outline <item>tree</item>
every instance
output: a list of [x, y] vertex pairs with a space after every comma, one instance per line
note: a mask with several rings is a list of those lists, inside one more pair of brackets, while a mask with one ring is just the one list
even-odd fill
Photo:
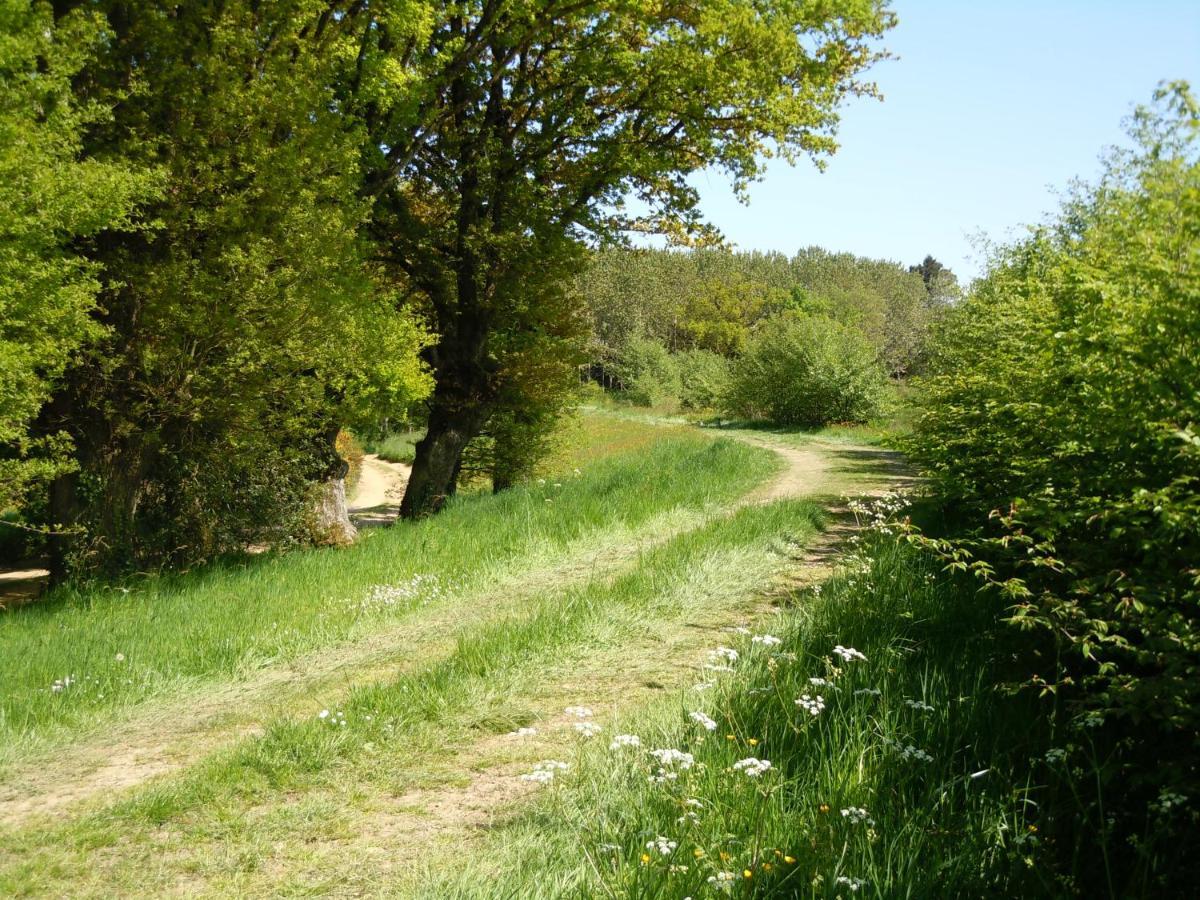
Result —
[[82, 132], [110, 116], [102, 104], [74, 101], [70, 83], [105, 38], [101, 21], [83, 12], [64, 18], [55, 29], [50, 5], [19, 0], [0, 0], [0, 512], [19, 507], [32, 493], [71, 467], [69, 436], [59, 431], [35, 434], [30, 428], [73, 355], [104, 332], [91, 315], [99, 285], [97, 268], [76, 248], [102, 231], [137, 231], [131, 212], [137, 201], [152, 195], [157, 181], [152, 170], [124, 167], [120, 162], [80, 159]]
[[921, 264], [908, 267], [910, 272], [920, 275], [925, 286], [930, 304], [936, 307], [948, 305], [962, 295], [957, 278], [951, 270], [947, 268], [931, 255], [927, 255]]
[[[427, 434], [420, 443], [401, 514], [413, 518], [437, 510], [453, 489], [463, 449], [495, 412], [505, 372], [495, 347], [498, 337], [527, 329], [539, 292], [528, 293], [522, 279], [539, 270], [547, 278], [569, 278], [580, 243], [609, 241], [631, 230], [662, 233], [679, 240], [702, 241], [716, 234], [701, 221], [688, 175], [711, 166], [729, 173], [739, 191], [758, 174], [767, 155], [820, 157], [833, 151], [838, 105], [849, 96], [873, 91], [856, 78], [878, 55], [870, 43], [894, 23], [883, 3], [843, 0], [817, 5], [786, 1], [730, 0], [700, 4], [664, 4], [633, 0], [616, 2], [474, 0], [433, 6], [429, 37], [416, 36], [394, 16], [370, 9], [361, 12], [359, 63], [349, 85], [366, 131], [367, 191], [376, 197], [370, 234], [420, 300], [439, 337], [426, 351], [434, 379]], [[377, 86], [396, 71], [414, 73], [389, 95]], [[638, 212], [624, 205], [636, 197]]]
[[313, 487], [336, 482], [343, 468], [332, 444], [367, 370], [386, 373], [376, 354], [392, 352], [393, 391], [412, 393], [419, 329], [397, 320], [395, 290], [367, 258], [358, 230], [367, 213], [358, 166], [361, 136], [335, 103], [331, 88], [349, 45], [332, 6], [324, 2], [261, 3], [250, 0], [172, 4], [104, 0], [84, 4], [108, 29], [97, 54], [72, 81], [77, 98], [113, 109], [110, 117], [87, 127], [80, 147], [88, 157], [161, 172], [163, 191], [139, 207], [139, 232], [104, 230], [81, 249], [104, 278], [93, 320], [104, 336], [75, 360], [40, 419], [46, 432], [68, 431], [75, 444], [80, 472], [57, 479], [52, 495], [55, 519], [85, 525], [88, 538], [67, 548], [82, 564], [113, 569], [190, 563], [257, 542], [295, 538], [311, 508]]

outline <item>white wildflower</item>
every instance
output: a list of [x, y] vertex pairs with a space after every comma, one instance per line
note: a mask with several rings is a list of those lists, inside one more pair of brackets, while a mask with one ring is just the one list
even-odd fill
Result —
[[521, 727], [507, 734], [510, 737], [519, 737], [532, 736], [537, 734], [537, 729], [533, 727]]
[[819, 715], [825, 708], [825, 702], [823, 697], [818, 694], [815, 698], [807, 694], [803, 694], [799, 699], [795, 700], [795, 704], [800, 707], [806, 712], [813, 716]]
[[555, 760], [543, 760], [536, 764], [531, 772], [520, 776], [521, 780], [541, 784], [547, 784], [553, 781], [557, 773], [566, 771], [570, 768], [567, 763]]
[[593, 722], [584, 721], [574, 723], [575, 730], [584, 738], [591, 738], [599, 734], [602, 730], [601, 726]]
[[119, 663], [124, 662], [126, 658], [123, 653], [118, 652], [115, 656], [115, 661]]
[[717, 722], [701, 711], [694, 711], [689, 714], [691, 719], [709, 731], [715, 731], [717, 728]]
[[870, 826], [875, 824], [866, 809], [859, 807], [848, 807], [840, 810], [842, 817], [847, 820], [850, 824], [859, 824], [864, 822]]
[[582, 706], [569, 706], [564, 709], [564, 713], [567, 715], [582, 719], [590, 718], [594, 713], [590, 708]]
[[874, 688], [864, 688], [854, 691], [854, 696], [866, 696], [881, 697], [881, 690]]
[[701, 682], [703, 683], [698, 683], [693, 686], [693, 690], [700, 692], [707, 690], [714, 686], [712, 682]]
[[924, 712], [929, 712], [934, 710], [933, 706], [923, 701], [918, 700], [906, 699], [904, 704], [913, 709]]
[[845, 662], [849, 662], [857, 660], [866, 661], [865, 655], [852, 647], [848, 648], [840, 645], [836, 645], [833, 652]]
[[610, 744], [610, 749], [618, 749], [628, 747], [641, 747], [641, 742], [639, 736], [631, 734], [621, 734], [615, 736]]
[[719, 645], [715, 650], [709, 652], [708, 656], [710, 661], [715, 664], [729, 664], [736, 663], [739, 658], [739, 654], [737, 650]]
[[866, 883], [862, 880], [857, 878], [853, 878], [845, 876], [838, 876], [836, 879], [836, 885], [848, 888], [851, 893], [857, 893]]
[[1053, 764], [1062, 762], [1067, 757], [1067, 750], [1063, 748], [1052, 748], [1045, 753], [1045, 762]]
[[752, 637], [752, 643], [758, 644], [767, 647], [779, 646], [782, 642], [781, 638], [768, 634], [761, 634]]
[[809, 680], [810, 684], [816, 687], [831, 687], [832, 683], [828, 679], [821, 677], [810, 677]]
[[732, 872], [726, 871], [720, 871], [713, 875], [708, 877], [707, 882], [713, 885], [718, 889], [728, 891], [736, 879], [736, 875]]
[[772, 763], [768, 760], [751, 757], [735, 762], [732, 767], [734, 771], [741, 771], [751, 778], [756, 778], [761, 776], [772, 768]]
[[662, 856], [669, 856], [678, 846], [677, 842], [662, 836], [659, 836], [654, 840], [647, 842], [645, 846], [647, 850], [655, 850]]

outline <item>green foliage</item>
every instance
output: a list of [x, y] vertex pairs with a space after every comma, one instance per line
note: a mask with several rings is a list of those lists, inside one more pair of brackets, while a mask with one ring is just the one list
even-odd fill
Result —
[[1194, 825], [1163, 796], [1200, 797], [1196, 736], [1200, 731], [1200, 568], [1200, 391], [1200, 275], [1195, 264], [1200, 250], [1200, 121], [1195, 102], [1184, 86], [1173, 85], [1159, 91], [1157, 109], [1140, 109], [1131, 122], [1135, 150], [1114, 154], [1100, 183], [1076, 191], [1057, 220], [999, 254], [987, 276], [941, 327], [922, 417], [909, 447], [944, 497], [980, 524], [974, 540], [934, 545], [957, 567], [971, 569], [1011, 599], [1013, 622], [1053, 649], [1030, 662], [1029, 684], [1059, 696], [1064, 715], [1094, 724], [1092, 742], [1106, 763], [1098, 776], [1107, 796], [1090, 811], [1122, 852], [1123, 878], [1150, 871]]
[[[849, 95], [874, 93], [858, 76], [879, 55], [873, 43], [895, 22], [883, 3], [840, 0], [811, 8], [794, 3], [734, 0], [681, 7], [644, 2], [499, 4], [475, 2], [430, 5], [419, 26], [376, 5], [359, 6], [339, 24], [359, 33], [354, 65], [341, 89], [363, 126], [367, 189], [374, 197], [371, 234], [397, 275], [426, 313], [438, 339], [427, 355], [435, 378], [427, 435], [419, 448], [401, 513], [414, 518], [435, 511], [453, 491], [464, 448], [498, 412], [515, 423], [518, 408], [505, 402], [507, 344], [545, 319], [538, 306], [575, 274], [585, 244], [618, 240], [631, 231], [659, 233], [678, 241], [708, 241], [714, 230], [702, 223], [690, 174], [714, 167], [728, 174], [739, 190], [760, 174], [767, 155], [821, 158], [834, 151], [839, 106]], [[396, 68], [416, 77], [395, 81]], [[624, 201], [633, 195], [639, 199], [636, 212]]]
[[744, 418], [770, 421], [776, 424], [812, 428], [836, 422], [864, 422], [878, 414], [884, 397], [885, 377], [870, 344], [861, 334], [832, 320], [816, 316], [785, 314], [762, 322], [752, 336], [744, 354], [733, 362], [730, 384], [725, 404], [728, 411]]
[[675, 357], [660, 343], [648, 337], [636, 336], [628, 341], [618, 361], [612, 367], [612, 371], [622, 389], [622, 396], [635, 406], [657, 406], [679, 397], [681, 385], [679, 368]]
[[693, 349], [675, 354], [675, 362], [679, 372], [681, 405], [685, 409], [696, 411], [714, 411], [720, 408], [729, 388], [731, 366], [729, 360], [717, 353], [701, 349]]
[[826, 316], [864, 333], [889, 373], [903, 376], [921, 364], [930, 322], [944, 300], [930, 296], [919, 273], [890, 262], [808, 248], [789, 258], [781, 254], [705, 249], [690, 252], [645, 250], [610, 250], [596, 253], [576, 286], [590, 313], [594, 338], [593, 358], [602, 363], [620, 355], [627, 341], [639, 333], [654, 338], [673, 351], [698, 346], [732, 356], [742, 351], [753, 325], [786, 309]]
[[368, 207], [360, 196], [359, 135], [328, 97], [339, 60], [320, 5], [239, 3], [191, 4], [168, 12], [155, 3], [97, 3], [89, 7], [115, 24], [75, 80], [75, 92], [113, 110], [112, 117], [89, 126], [81, 144], [84, 154], [162, 173], [163, 192], [139, 207], [140, 220], [154, 225], [134, 234], [109, 231], [87, 249], [88, 258], [106, 273], [95, 316], [104, 337], [75, 359], [46, 417], [47, 427], [72, 435], [80, 462], [78, 482], [56, 490], [53, 518], [79, 522], [88, 532], [73, 548], [78, 567], [113, 569], [191, 563], [256, 542], [277, 540], [298, 530], [311, 485], [340, 466], [332, 445], [340, 423], [399, 414], [427, 389], [416, 356], [424, 336], [414, 323], [396, 315], [396, 292], [368, 260], [358, 232]]
[[84, 131], [103, 125], [111, 116], [105, 104], [72, 97], [71, 83], [107, 39], [102, 20], [79, 11], [54, 22], [50, 5], [19, 0], [0, 0], [0, 512], [23, 504], [35, 488], [70, 467], [70, 443], [64, 433], [31, 430], [31, 426], [74, 353], [104, 332], [92, 317], [101, 272], [79, 250], [102, 231], [136, 230], [130, 210], [154, 191], [157, 182], [151, 170], [121, 161], [82, 158], [81, 147]]

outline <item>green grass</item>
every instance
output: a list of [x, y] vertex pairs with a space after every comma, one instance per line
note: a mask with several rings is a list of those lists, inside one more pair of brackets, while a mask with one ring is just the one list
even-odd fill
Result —
[[[400, 622], [433, 604], [469, 604], [472, 591], [502, 575], [550, 567], [572, 547], [601, 542], [608, 533], [636, 531], [675, 509], [701, 510], [731, 501], [765, 478], [778, 464], [770, 454], [732, 442], [691, 437], [659, 442], [633, 458], [614, 457], [597, 462], [582, 475], [497, 495], [475, 495], [452, 502], [438, 518], [375, 531], [350, 550], [298, 552], [176, 576], [138, 581], [125, 588], [57, 592], [44, 601], [0, 615], [0, 764], [17, 758], [47, 740], [105, 720], [149, 699], [195, 688], [215, 679], [234, 679], [381, 628], [381, 619]], [[392, 605], [367, 602], [371, 590], [391, 587], [396, 595]], [[56, 693], [52, 685], [71, 676], [71, 685]]]
[[[772, 650], [741, 636], [728, 643], [741, 654], [735, 671], [706, 692], [685, 691], [673, 700], [615, 722], [608, 730], [639, 734], [641, 750], [613, 749], [598, 741], [576, 760], [574, 770], [500, 829], [462, 867], [432, 872], [428, 895], [448, 898], [677, 897], [888, 897], [1034, 896], [1057, 893], [1045, 866], [1037, 804], [1027, 802], [1034, 784], [1048, 774], [1045, 761], [1029, 765], [1033, 751], [1045, 752], [1045, 730], [1034, 726], [1031, 703], [999, 696], [994, 685], [1004, 679], [1004, 635], [996, 633], [996, 609], [909, 549], [889, 539], [875, 539], [866, 553], [820, 591], [802, 593], [772, 628], [783, 644]], [[695, 765], [672, 782], [650, 783], [657, 766], [646, 753], [650, 748], [677, 748], [694, 754]], [[732, 769], [734, 762], [751, 757], [770, 760], [772, 769], [755, 779]], [[826, 707], [813, 717], [794, 703], [801, 696], [822, 696]], [[678, 843], [670, 857], [645, 846], [660, 835]], [[867, 658], [846, 663], [832, 652], [836, 644], [860, 650]], [[711, 733], [689, 718], [691, 711], [703, 711], [718, 723]], [[863, 808], [870, 820], [856, 823], [840, 811]], [[719, 892], [708, 880], [729, 872], [732, 880]]]
[[[750, 596], [784, 564], [793, 547], [808, 540], [821, 518], [817, 506], [800, 501], [745, 508], [681, 535], [644, 553], [629, 572], [548, 592], [500, 622], [475, 623], [468, 617], [453, 631], [454, 652], [397, 678], [357, 688], [335, 708], [348, 724], [337, 727], [310, 714], [276, 720], [261, 737], [250, 739], [183, 775], [141, 790], [110, 807], [73, 822], [4, 833], [0, 848], [0, 892], [18, 896], [69, 892], [78, 897], [160, 892], [193, 878], [191, 893], [231, 896], [330, 892], [440, 896], [408, 881], [416, 865], [385, 879], [380, 874], [368, 799], [462, 778], [456, 754], [483, 738], [531, 721], [551, 703], [561, 708], [562, 697], [547, 685], [565, 673], [609, 677], [638, 655], [628, 649], [659, 623], [679, 626]], [[730, 450], [720, 446], [705, 451], [717, 456]], [[320, 845], [329, 855], [313, 858]]]
[[424, 435], [424, 429], [416, 429], [400, 432], [394, 432], [378, 440], [364, 442], [364, 448], [367, 453], [374, 454], [386, 461], [411, 465], [415, 457], [415, 445]]

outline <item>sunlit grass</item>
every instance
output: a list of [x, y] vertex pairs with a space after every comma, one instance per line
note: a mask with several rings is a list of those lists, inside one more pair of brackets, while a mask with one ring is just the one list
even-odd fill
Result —
[[[377, 893], [385, 886], [368, 856], [347, 867], [346, 853], [362, 853], [374, 837], [370, 820], [355, 819], [364, 795], [384, 796], [454, 779], [456, 751], [489, 734], [499, 734], [530, 722], [553, 672], [587, 670], [594, 665], [619, 669], [629, 647], [657, 623], [688, 623], [754, 594], [819, 525], [820, 513], [814, 504], [798, 501], [740, 509], [646, 551], [626, 573], [545, 592], [500, 622], [475, 623], [467, 616], [452, 632], [454, 651], [396, 678], [355, 688], [324, 717], [315, 709], [276, 720], [265, 732], [177, 777], [143, 788], [115, 805], [71, 823], [5, 833], [0, 858], [0, 892], [54, 892], [65, 888], [96, 895], [165, 889], [193, 877], [211, 894], [244, 896], [274, 894], [285, 880], [290, 889]], [[314, 843], [337, 855], [337, 880], [328, 884], [310, 866]], [[417, 867], [409, 865], [401, 875], [404, 886], [387, 883], [385, 893], [438, 896], [408, 882]], [[147, 868], [145, 855], [158, 853], [166, 834], [172, 853]], [[292, 878], [284, 860], [296, 867]], [[516, 771], [506, 777], [520, 784]]]
[[[819, 592], [806, 592], [755, 642], [750, 635], [730, 635], [727, 646], [738, 654], [733, 673], [697, 673], [697, 682], [716, 681], [712, 689], [685, 691], [672, 701], [604, 725], [610, 733], [637, 734], [641, 747], [612, 747], [598, 740], [522, 814], [489, 835], [487, 846], [464, 866], [432, 875], [431, 895], [442, 897], [850, 897], [1027, 896], [1044, 894], [1037, 807], [1025, 800], [1038, 772], [1029, 769], [1029, 751], [1044, 744], [1028, 704], [997, 694], [993, 684], [1004, 679], [1003, 640], [995, 628], [997, 610], [913, 551], [882, 537]], [[693, 755], [690, 763], [663, 764], [647, 751], [665, 747]]]
[[217, 678], [237, 677], [378, 628], [381, 615], [397, 621], [433, 603], [468, 603], [471, 592], [499, 574], [553, 565], [557, 554], [616, 528], [634, 529], [675, 508], [701, 509], [731, 501], [767, 476], [778, 464], [768, 453], [734, 443], [692, 436], [657, 442], [633, 456], [603, 458], [581, 474], [503, 493], [460, 498], [434, 519], [373, 531], [353, 548], [292, 553], [180, 575], [132, 582], [128, 587], [60, 591], [41, 602], [0, 616], [0, 763], [21, 753], [24, 744], [53, 732], [67, 730], [155, 696]]

